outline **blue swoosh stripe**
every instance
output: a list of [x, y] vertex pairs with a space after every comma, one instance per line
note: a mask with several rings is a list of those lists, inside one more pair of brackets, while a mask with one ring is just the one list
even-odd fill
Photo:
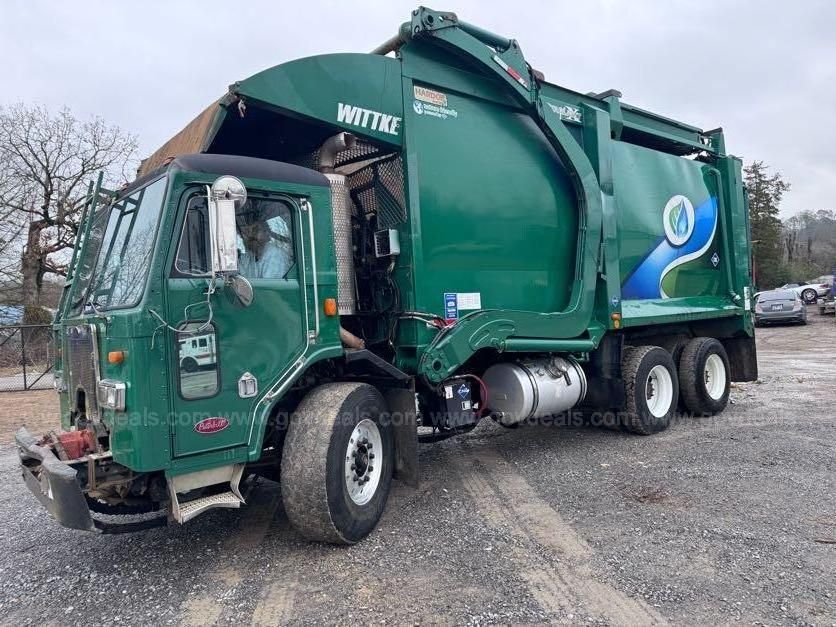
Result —
[[715, 230], [718, 216], [717, 198], [712, 197], [694, 209], [695, 223], [694, 229], [689, 240], [679, 247], [674, 246], [665, 238], [656, 246], [634, 270], [622, 285], [622, 300], [640, 299], [656, 299], [665, 297], [661, 292], [662, 273], [679, 258], [698, 252], [708, 244]]

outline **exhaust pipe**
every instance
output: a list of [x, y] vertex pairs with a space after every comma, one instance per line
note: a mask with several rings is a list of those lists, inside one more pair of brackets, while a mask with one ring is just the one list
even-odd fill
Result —
[[338, 154], [346, 150], [352, 149], [356, 143], [356, 138], [353, 134], [346, 132], [341, 132], [327, 139], [320, 148], [319, 155], [319, 171], [325, 174], [334, 173], [336, 158]]

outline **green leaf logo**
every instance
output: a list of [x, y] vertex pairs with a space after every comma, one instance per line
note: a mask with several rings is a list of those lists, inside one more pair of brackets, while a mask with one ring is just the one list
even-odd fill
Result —
[[690, 236], [693, 226], [692, 222], [694, 217], [694, 212], [689, 200], [685, 196], [679, 195], [670, 199], [666, 205], [664, 211], [664, 225], [666, 236], [670, 243], [676, 246], [680, 246], [684, 244]]
[[669, 215], [669, 222], [671, 229], [671, 231], [681, 238], [688, 234], [688, 217], [684, 204], [681, 200], [680, 203], [672, 209]]

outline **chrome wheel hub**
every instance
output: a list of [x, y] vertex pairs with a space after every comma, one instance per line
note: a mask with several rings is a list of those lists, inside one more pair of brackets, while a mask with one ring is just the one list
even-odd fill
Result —
[[349, 439], [345, 457], [344, 474], [346, 489], [352, 501], [358, 505], [363, 505], [369, 502], [375, 494], [380, 483], [382, 472], [382, 438], [378, 427], [371, 419], [363, 419], [355, 427]]

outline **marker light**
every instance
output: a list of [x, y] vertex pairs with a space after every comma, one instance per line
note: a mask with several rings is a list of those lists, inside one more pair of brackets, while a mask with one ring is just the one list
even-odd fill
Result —
[[115, 365], [123, 363], [125, 358], [125, 352], [121, 350], [117, 351], [109, 351], [107, 358], [109, 363]]

